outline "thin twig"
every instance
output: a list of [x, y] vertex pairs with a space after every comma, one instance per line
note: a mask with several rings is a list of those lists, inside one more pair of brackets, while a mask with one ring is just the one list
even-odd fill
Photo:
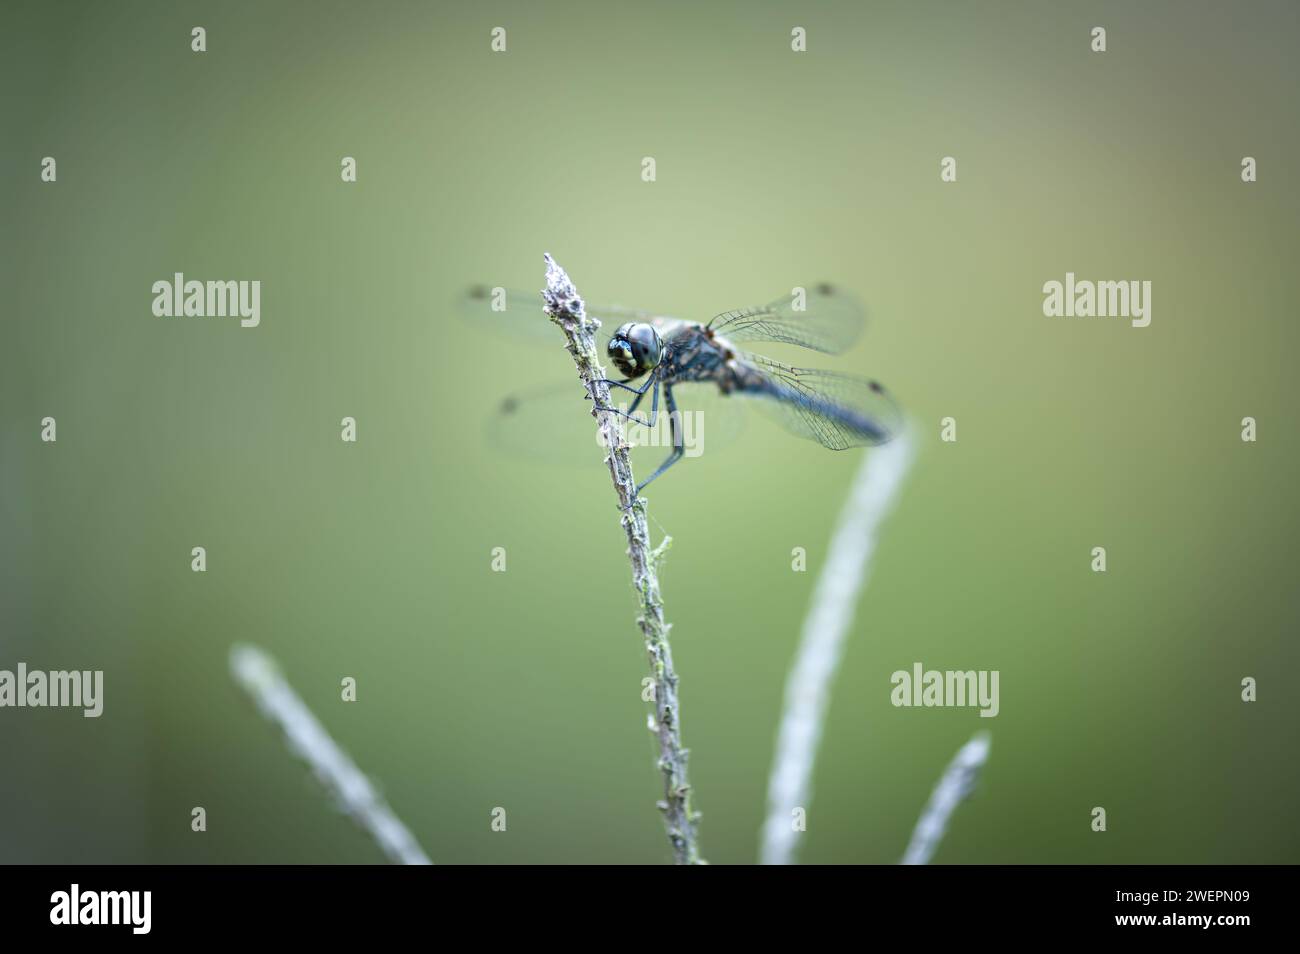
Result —
[[367, 832], [392, 862], [411, 865], [432, 864], [408, 829], [395, 815], [368, 779], [339, 747], [283, 677], [274, 660], [261, 649], [247, 645], [235, 645], [230, 652], [230, 667], [234, 679], [253, 699], [264, 716], [282, 729], [292, 752], [308, 764], [319, 781], [361, 828]]
[[650, 725], [659, 747], [658, 765], [663, 777], [663, 799], [659, 802], [676, 864], [702, 864], [696, 830], [699, 817], [693, 810], [687, 769], [688, 751], [682, 746], [677, 676], [673, 666], [657, 571], [671, 538], [666, 536], [658, 548], [651, 548], [644, 499], [637, 498], [628, 445], [618, 416], [604, 409], [612, 406], [605, 373], [600, 364], [595, 335], [601, 324], [586, 315], [584, 302], [564, 270], [546, 254], [546, 288], [542, 293], [546, 312], [562, 330], [580, 378], [593, 404], [602, 446], [609, 450], [607, 462], [622, 514], [621, 521], [626, 534], [633, 581], [640, 603], [639, 625], [647, 651], [654, 687], [654, 714]]
[[891, 442], [867, 454], [861, 465], [840, 518], [803, 627], [799, 649], [786, 683], [784, 704], [768, 791], [768, 814], [763, 827], [760, 859], [763, 864], [793, 864], [799, 829], [793, 816], [799, 808], [806, 814], [812, 798], [811, 779], [830, 696], [831, 683], [838, 668], [859, 595], [865, 583], [879, 527], [892, 508], [913, 454], [906, 430]]
[[901, 863], [908, 865], [921, 865], [929, 862], [943, 837], [952, 814], [958, 805], [971, 794], [989, 754], [991, 741], [988, 732], [978, 732], [959, 751], [947, 768], [931, 796], [915, 828], [910, 842]]

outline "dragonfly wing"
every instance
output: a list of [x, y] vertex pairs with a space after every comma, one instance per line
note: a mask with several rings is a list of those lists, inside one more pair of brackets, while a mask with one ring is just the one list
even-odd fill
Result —
[[[516, 391], [503, 397], [487, 418], [487, 442], [500, 453], [546, 463], [587, 465], [604, 457], [605, 451], [598, 438], [598, 429], [582, 389], [576, 381]], [[730, 444], [743, 428], [745, 401], [722, 395], [712, 383], [690, 383], [673, 386], [687, 454], [694, 457]], [[633, 448], [637, 468], [657, 465], [672, 447], [672, 435], [664, 400], [661, 394], [658, 419], [652, 429], [622, 418], [625, 437]], [[626, 412], [635, 396], [621, 390], [612, 391], [615, 406]], [[639, 419], [648, 420], [653, 398], [648, 391], [634, 413]]]
[[885, 443], [898, 433], [902, 420], [898, 406], [887, 390], [874, 380], [832, 371], [792, 367], [762, 356], [746, 355], [742, 358], [749, 365], [750, 380], [740, 391], [754, 399], [749, 403], [798, 436], [813, 440], [828, 448], [837, 450]]
[[[673, 395], [678, 408], [687, 457], [708, 456], [714, 451], [732, 444], [744, 429], [746, 402], [733, 395], [724, 395], [712, 381], [678, 383], [672, 386]], [[657, 444], [665, 455], [671, 448], [671, 433], [665, 429], [658, 436]], [[634, 426], [630, 432], [635, 441], [638, 437], [638, 431]], [[665, 413], [665, 402], [661, 398], [660, 415]], [[639, 434], [646, 434], [643, 428]], [[639, 443], [645, 443], [644, 436]]]
[[790, 295], [766, 305], [726, 312], [714, 317], [708, 325], [712, 330], [732, 342], [780, 342], [831, 354], [838, 354], [848, 349], [857, 340], [864, 322], [865, 311], [859, 299], [842, 289], [825, 283], [795, 290]]
[[598, 444], [596, 424], [590, 413], [591, 405], [577, 381], [572, 380], [562, 384], [518, 390], [503, 396], [490, 413], [485, 423], [487, 443], [495, 450], [510, 457], [549, 464], [589, 465], [600, 462], [605, 450]]
[[541, 343], [559, 344], [561, 340], [558, 332], [544, 313], [540, 293], [500, 286], [475, 285], [463, 290], [457, 301], [457, 313], [472, 325], [497, 333], [506, 333], [521, 339]]

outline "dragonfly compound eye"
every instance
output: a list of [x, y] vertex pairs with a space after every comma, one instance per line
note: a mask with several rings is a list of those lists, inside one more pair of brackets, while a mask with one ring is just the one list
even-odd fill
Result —
[[654, 327], [645, 323], [626, 323], [618, 328], [609, 341], [607, 352], [614, 365], [628, 378], [635, 378], [657, 367], [662, 357], [662, 339]]

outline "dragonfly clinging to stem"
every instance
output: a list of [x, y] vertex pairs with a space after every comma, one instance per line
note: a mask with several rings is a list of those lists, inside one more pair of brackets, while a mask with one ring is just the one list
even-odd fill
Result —
[[[863, 322], [863, 310], [856, 298], [827, 283], [793, 290], [791, 294], [765, 305], [724, 312], [703, 323], [670, 318], [643, 311], [615, 306], [587, 305], [588, 314], [601, 320], [607, 357], [623, 377], [605, 380], [606, 385], [632, 394], [630, 406], [604, 408], [640, 425], [654, 428], [662, 405], [668, 416], [673, 448], [666, 459], [635, 489], [639, 492], [684, 457], [676, 388], [712, 385], [721, 396], [750, 398], [753, 405], [775, 417], [787, 430], [834, 450], [885, 443], [897, 432], [901, 416], [889, 392], [877, 381], [840, 372], [791, 366], [765, 356], [740, 350], [738, 344], [754, 342], [781, 343], [829, 354], [840, 354], [856, 341]], [[552, 334], [536, 295], [476, 285], [465, 296], [465, 314], [520, 333]], [[519, 398], [511, 396], [502, 407], [504, 414], [518, 411]]]

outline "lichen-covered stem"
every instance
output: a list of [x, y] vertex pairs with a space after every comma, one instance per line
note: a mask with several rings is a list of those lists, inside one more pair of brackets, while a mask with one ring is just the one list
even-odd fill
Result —
[[627, 539], [633, 582], [641, 607], [637, 622], [645, 641], [654, 691], [654, 712], [651, 724], [659, 749], [658, 766], [663, 776], [664, 796], [659, 803], [676, 864], [702, 864], [697, 839], [698, 815], [693, 811], [687, 770], [688, 750], [682, 746], [677, 676], [673, 666], [657, 572], [659, 563], [671, 541], [667, 536], [657, 548], [651, 548], [644, 500], [637, 497], [628, 446], [618, 415], [600, 409], [612, 406], [604, 369], [600, 366], [595, 334], [601, 324], [586, 315], [584, 303], [566, 272], [546, 254], [546, 288], [542, 293], [546, 312], [564, 333], [566, 345], [593, 406], [602, 443], [609, 451], [607, 462], [618, 500], [622, 523]]

